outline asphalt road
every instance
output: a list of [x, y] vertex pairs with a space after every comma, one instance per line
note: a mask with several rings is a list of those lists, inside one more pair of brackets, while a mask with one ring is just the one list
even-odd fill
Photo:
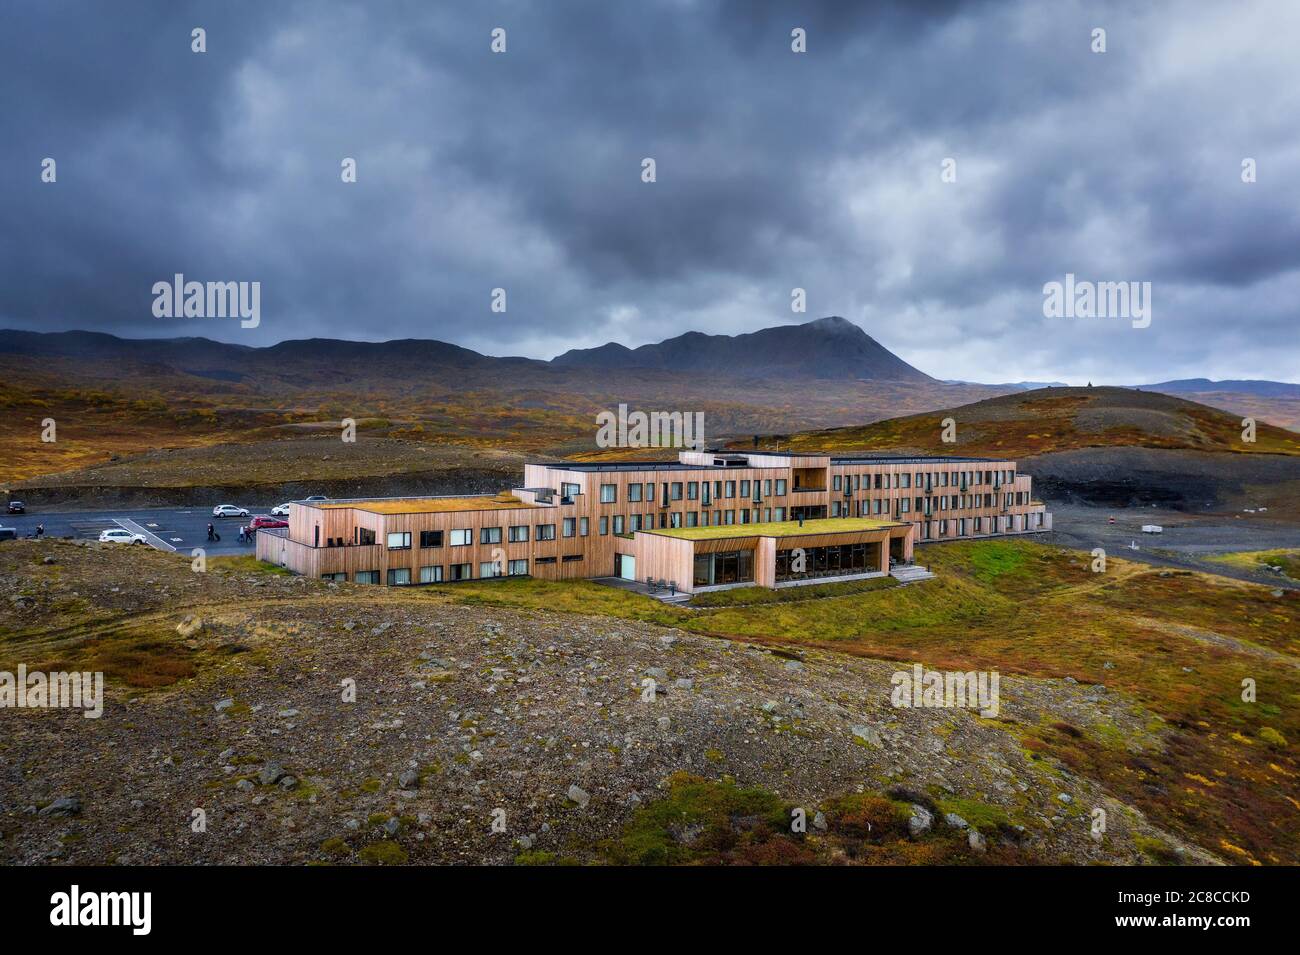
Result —
[[[187, 553], [200, 546], [209, 554], [241, 554], [254, 552], [253, 543], [239, 544], [238, 527], [247, 522], [247, 518], [212, 518], [210, 508], [193, 507], [125, 510], [96, 512], [31, 509], [23, 515], [0, 514], [0, 526], [17, 528], [19, 537], [25, 537], [34, 532], [37, 524], [43, 524], [45, 536], [96, 540], [103, 529], [119, 527], [145, 535], [151, 545], [161, 550]], [[251, 515], [268, 514], [274, 502], [257, 507], [240, 503], [240, 507], [248, 507]], [[206, 529], [210, 521], [222, 539], [218, 542], [207, 542]]]

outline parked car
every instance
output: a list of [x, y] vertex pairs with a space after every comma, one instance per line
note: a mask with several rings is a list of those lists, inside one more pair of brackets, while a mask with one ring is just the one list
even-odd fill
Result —
[[142, 544], [146, 543], [146, 537], [142, 534], [136, 533], [123, 529], [106, 529], [101, 532], [98, 538], [99, 542], [121, 543], [132, 544]]
[[24, 502], [17, 500], [8, 501], [7, 512], [11, 514], [18, 514], [25, 513], [25, 506]]
[[16, 528], [0, 526], [0, 541], [17, 539], [18, 534]]
[[278, 516], [287, 517], [289, 514], [289, 502], [274, 506], [269, 513], [274, 516]]
[[329, 498], [323, 495], [312, 495], [303, 499], [304, 502], [319, 502], [328, 501]]
[[213, 507], [212, 516], [217, 517], [248, 517], [250, 512], [246, 509], [230, 504], [224, 504]]
[[249, 528], [255, 531], [262, 528], [270, 528], [289, 527], [288, 522], [273, 516], [263, 515], [259, 515], [252, 518], [249, 524]]

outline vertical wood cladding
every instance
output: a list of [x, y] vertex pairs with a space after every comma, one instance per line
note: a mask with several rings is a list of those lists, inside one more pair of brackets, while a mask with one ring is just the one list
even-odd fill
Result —
[[[480, 578], [484, 565], [501, 558], [508, 574], [511, 561], [526, 561], [526, 572], [545, 580], [616, 575], [616, 555], [638, 556], [637, 577], [689, 581], [691, 547], [669, 547], [641, 554], [630, 537], [637, 529], [725, 525], [729, 515], [739, 538], [746, 535], [746, 524], [791, 518], [791, 508], [824, 508], [826, 516], [870, 517], [916, 524], [917, 532], [904, 538], [905, 555], [911, 557], [913, 537], [922, 541], [1050, 530], [1050, 518], [1041, 502], [1033, 502], [1031, 482], [1011, 461], [944, 459], [839, 459], [811, 454], [682, 452], [678, 463], [621, 466], [614, 470], [581, 470], [587, 466], [526, 465], [518, 504], [484, 508], [481, 501], [453, 511], [454, 503], [433, 500], [329, 502], [329, 506], [291, 503], [287, 538], [258, 536], [257, 556], [312, 576], [378, 571], [380, 584], [388, 581], [389, 571], [407, 571], [411, 583], [419, 583], [421, 567], [441, 567], [441, 580], [453, 580], [452, 565], [470, 565], [469, 577]], [[440, 546], [421, 546], [421, 532], [441, 532]], [[410, 534], [410, 546], [389, 546], [391, 534]], [[527, 540], [511, 540], [510, 527], [527, 527]], [[452, 531], [468, 532], [468, 544], [453, 544]], [[743, 462], [742, 466], [717, 466], [718, 459]]]

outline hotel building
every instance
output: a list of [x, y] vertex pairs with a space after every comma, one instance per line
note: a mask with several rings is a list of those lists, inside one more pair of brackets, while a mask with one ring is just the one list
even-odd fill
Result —
[[523, 486], [499, 495], [342, 500], [291, 503], [288, 529], [262, 529], [257, 536], [257, 557], [302, 574], [343, 581], [405, 585], [522, 575], [548, 579], [613, 577], [670, 584], [684, 593], [746, 585], [776, 587], [878, 575], [911, 563], [914, 543], [1041, 532], [1051, 529], [1051, 515], [1032, 497], [1031, 478], [1018, 473], [1014, 462], [985, 458], [850, 456], [816, 454], [681, 451], [676, 462], [526, 464]]

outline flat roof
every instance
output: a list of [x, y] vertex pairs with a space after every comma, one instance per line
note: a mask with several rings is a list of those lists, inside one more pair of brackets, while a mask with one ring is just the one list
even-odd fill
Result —
[[544, 463], [539, 466], [560, 470], [583, 472], [674, 471], [715, 470], [715, 466], [690, 464], [679, 462], [653, 462], [567, 463]]
[[320, 502], [313, 502], [309, 505], [326, 509], [351, 508], [385, 514], [447, 512], [513, 509], [539, 507], [510, 494], [491, 495], [408, 497], [369, 499], [335, 500]]
[[854, 518], [826, 518], [805, 520], [801, 526], [797, 520], [687, 528], [665, 528], [640, 532], [693, 540], [759, 537], [782, 537], [854, 532], [900, 526], [904, 526], [904, 522], [883, 520], [866, 517]]
[[831, 456], [832, 464], [860, 464], [880, 463], [884, 464], [917, 463], [923, 464], [940, 463], [1009, 463], [1009, 459], [1004, 459], [985, 457], [911, 456], [871, 455], [854, 455], [850, 456]]

